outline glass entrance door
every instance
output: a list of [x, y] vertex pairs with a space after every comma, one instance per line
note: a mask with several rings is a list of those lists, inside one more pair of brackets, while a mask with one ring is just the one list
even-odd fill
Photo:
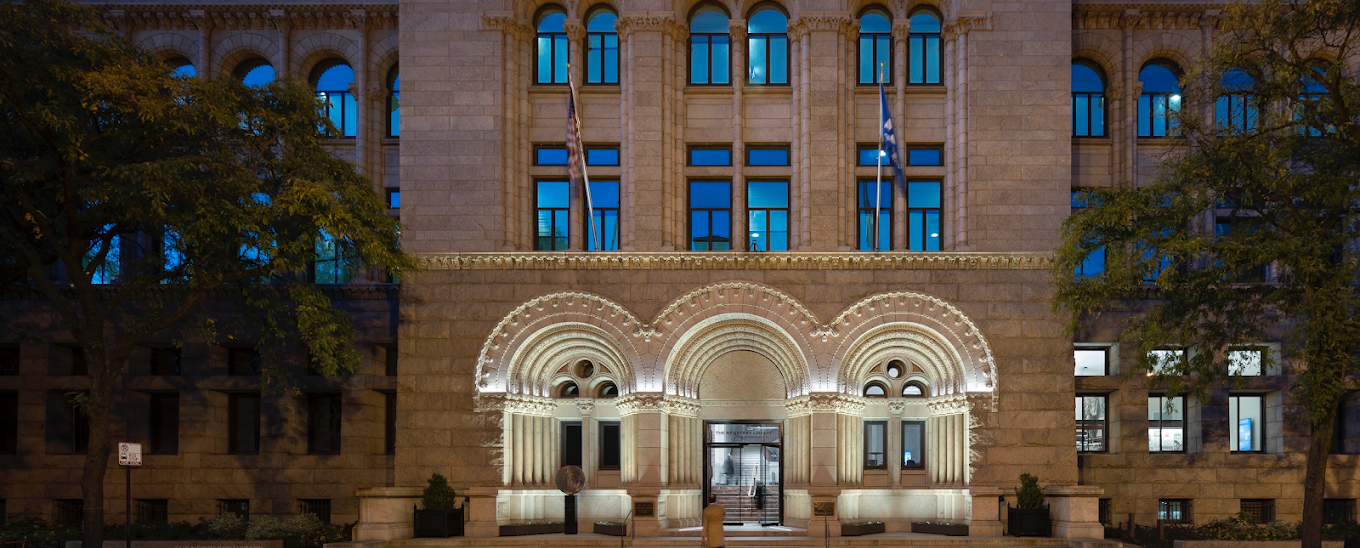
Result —
[[778, 525], [782, 520], [782, 436], [780, 423], [729, 423], [709, 422], [707, 426], [705, 445], [706, 475], [704, 501], [710, 493], [716, 495], [718, 503], [725, 508], [725, 523], [737, 525]]

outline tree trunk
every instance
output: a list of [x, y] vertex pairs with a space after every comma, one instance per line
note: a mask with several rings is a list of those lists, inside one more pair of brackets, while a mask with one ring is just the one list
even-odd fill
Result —
[[1321, 424], [1313, 424], [1307, 457], [1304, 490], [1303, 518], [1301, 528], [1302, 548], [1322, 548], [1322, 528], [1326, 473], [1337, 412], [1337, 404], [1331, 403]]
[[84, 472], [81, 480], [83, 499], [83, 518], [82, 547], [102, 548], [104, 520], [104, 483], [111, 451], [109, 433], [112, 381], [105, 372], [105, 360], [92, 356], [93, 352], [87, 352], [92, 371], [88, 405], [86, 409], [89, 423], [89, 437]]

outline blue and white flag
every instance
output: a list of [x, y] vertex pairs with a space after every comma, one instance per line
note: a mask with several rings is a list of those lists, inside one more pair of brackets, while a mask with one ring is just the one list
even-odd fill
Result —
[[889, 109], [883, 84], [880, 77], [881, 119], [881, 148], [892, 167], [894, 172], [896, 185], [900, 186], [904, 184], [904, 175], [898, 147], [896, 141], [892, 119]]

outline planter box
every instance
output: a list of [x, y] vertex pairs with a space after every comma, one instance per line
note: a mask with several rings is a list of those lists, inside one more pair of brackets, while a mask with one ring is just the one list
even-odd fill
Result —
[[1046, 537], [1051, 536], [1051, 521], [1048, 506], [1037, 509], [1021, 509], [1008, 506], [1008, 517], [1007, 532], [1013, 536], [1039, 536]]
[[463, 509], [435, 510], [414, 509], [414, 532], [416, 537], [437, 538], [445, 538], [453, 536], [464, 536]]
[[968, 536], [968, 524], [933, 524], [917, 522], [913, 522], [911, 525], [912, 532], [919, 533], [934, 534], [952, 536]]
[[560, 533], [564, 533], [564, 524], [560, 522], [555, 523], [522, 524], [516, 525], [501, 525], [499, 528], [499, 536], [517, 536], [541, 534]]
[[627, 526], [624, 524], [609, 524], [595, 523], [593, 527], [593, 533], [615, 536], [626, 536], [627, 532]]
[[881, 533], [885, 532], [885, 524], [880, 522], [873, 522], [869, 523], [849, 523], [841, 525], [841, 536], [859, 536], [871, 534]]

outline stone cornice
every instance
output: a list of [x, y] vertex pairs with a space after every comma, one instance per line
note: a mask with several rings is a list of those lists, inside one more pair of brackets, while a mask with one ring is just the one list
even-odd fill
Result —
[[557, 403], [553, 400], [545, 397], [514, 394], [498, 393], [494, 394], [478, 394], [475, 399], [475, 410], [480, 412], [493, 411], [502, 411], [531, 416], [552, 416], [557, 407]]
[[1073, 28], [1077, 30], [1100, 29], [1118, 29], [1128, 27], [1147, 29], [1178, 30], [1190, 30], [1216, 26], [1222, 5], [1216, 4], [1176, 5], [1157, 4], [1151, 5], [1074, 4], [1072, 14]]
[[597, 253], [575, 252], [544, 253], [524, 252], [488, 252], [484, 253], [416, 254], [421, 269], [426, 270], [1050, 270], [1054, 263], [1050, 253], [960, 253], [938, 252], [892, 252], [875, 254], [858, 252], [700, 253], [686, 252], [630, 253]]
[[789, 418], [806, 415], [813, 413], [837, 413], [853, 415], [862, 415], [866, 406], [866, 400], [861, 397], [838, 393], [815, 393], [789, 399], [784, 407]]
[[932, 416], [936, 416], [965, 413], [969, 410], [969, 402], [966, 394], [954, 394], [942, 396], [932, 397], [927, 403], [928, 408]]
[[668, 408], [665, 394], [659, 393], [634, 393], [617, 398], [616, 405], [620, 416], [634, 415], [643, 412], [666, 412]]
[[190, 5], [104, 5], [95, 7], [102, 12], [106, 21], [120, 26], [126, 25], [135, 30], [182, 30], [199, 29], [205, 24], [214, 29], [237, 30], [272, 30], [284, 25], [294, 29], [350, 29], [355, 28], [396, 29], [398, 24], [398, 8], [396, 4], [367, 3], [363, 4], [323, 4], [239, 6], [212, 4]]

